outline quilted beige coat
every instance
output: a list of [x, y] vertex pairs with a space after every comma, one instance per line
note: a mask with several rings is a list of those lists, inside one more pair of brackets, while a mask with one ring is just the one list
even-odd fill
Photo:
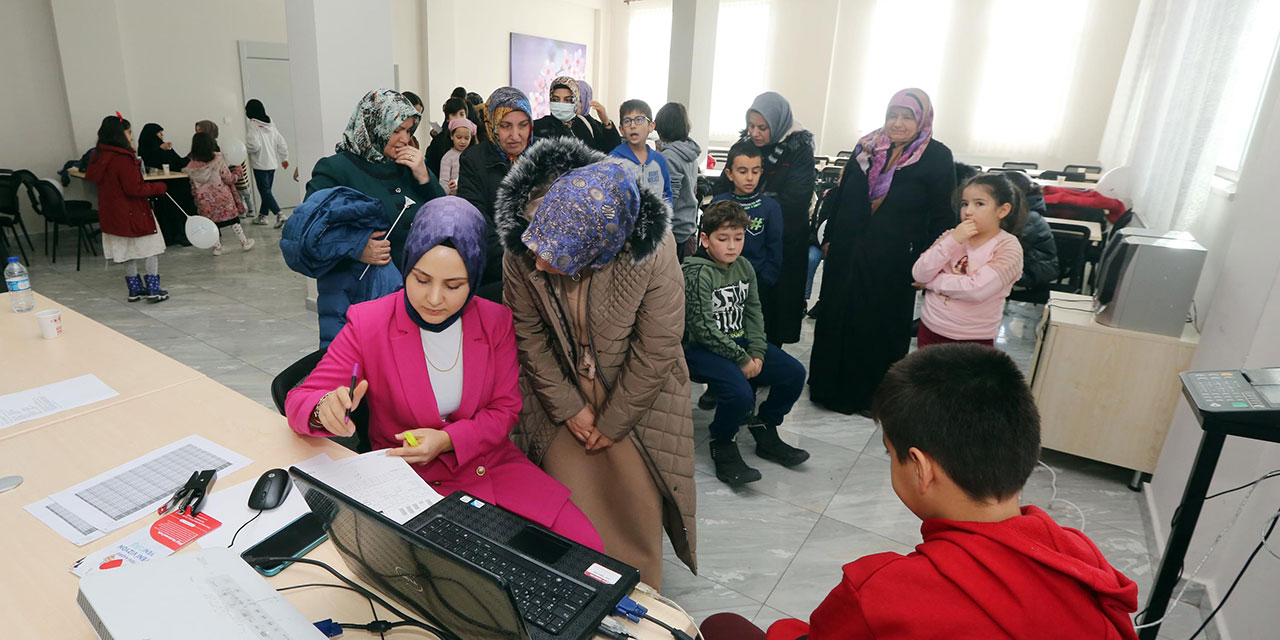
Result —
[[[612, 385], [608, 400], [598, 413], [596, 426], [614, 442], [632, 434], [663, 498], [663, 524], [678, 556], [696, 573], [696, 544], [694, 452], [690, 380], [681, 345], [684, 323], [684, 283], [670, 229], [670, 208], [660, 195], [642, 189], [640, 216], [627, 246], [604, 268], [594, 272], [589, 282], [588, 315], [599, 375]], [[572, 345], [579, 344], [549, 290], [547, 274], [535, 270], [535, 258], [520, 239], [529, 222], [527, 217], [555, 178], [570, 169], [605, 160], [604, 156], [571, 138], [541, 141], [522, 155], [500, 187], [494, 216], [505, 251], [503, 302], [513, 310], [520, 365], [523, 408], [512, 439], [539, 465], [558, 428], [585, 406], [578, 387]]]

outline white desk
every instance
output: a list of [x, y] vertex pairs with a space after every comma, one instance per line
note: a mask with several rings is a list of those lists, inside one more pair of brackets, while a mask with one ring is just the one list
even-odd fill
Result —
[[[205, 377], [202, 373], [143, 345], [37, 293], [34, 311], [18, 314], [10, 310], [7, 292], [0, 296], [0, 369], [7, 373], [0, 377], [0, 395], [16, 392], [92, 373], [118, 393], [116, 397], [16, 425], [0, 431], [0, 442], [37, 428], [135, 398], [181, 383]], [[35, 315], [39, 311], [56, 308], [62, 311], [63, 335], [48, 341], [42, 337]]]
[[[145, 181], [149, 181], [179, 179], [188, 179], [190, 177], [180, 171], [172, 171], [163, 174], [162, 170], [152, 170], [143, 175]], [[82, 179], [86, 179], [84, 173], [78, 169], [73, 167], [67, 170], [69, 176]]]
[[[78, 580], [68, 569], [78, 559], [151, 523], [154, 515], [81, 547], [76, 547], [23, 510], [24, 506], [193, 433], [254, 459], [251, 465], [216, 482], [214, 491], [256, 478], [268, 468], [285, 467], [324, 452], [335, 458], [354, 454], [327, 439], [298, 436], [288, 427], [285, 418], [204, 376], [197, 377], [164, 385], [149, 377], [151, 391], [85, 407], [73, 415], [59, 414], [38, 427], [10, 434], [0, 442], [0, 475], [22, 475], [26, 480], [17, 488], [0, 495], [0, 545], [10, 551], [0, 585], [0, 626], [8, 638], [91, 639], [97, 637], [75, 603]], [[54, 379], [64, 379], [78, 372], [64, 369], [78, 364], [68, 351], [78, 351], [89, 370], [122, 386], [124, 374], [110, 369], [134, 361], [173, 372], [186, 367], [82, 316], [73, 331], [56, 340], [17, 345], [31, 362], [52, 362], [50, 366], [27, 367]], [[367, 600], [355, 593], [330, 588], [288, 590], [285, 596], [311, 620], [331, 619], [364, 623], [372, 618]], [[296, 564], [269, 580], [277, 587], [316, 582], [333, 582], [333, 578], [318, 567]], [[693, 632], [693, 620], [650, 598], [634, 592], [631, 596], [667, 622], [685, 621], [685, 630]], [[307, 555], [355, 578], [328, 541]], [[115, 358], [99, 358], [94, 349], [71, 350], [75, 333], [107, 342]], [[632, 633], [643, 639], [666, 640], [671, 636], [653, 624], [627, 624]], [[0, 322], [4, 363], [10, 362], [11, 326], [25, 325]], [[421, 638], [421, 632], [397, 630], [386, 635], [391, 638]], [[28, 314], [21, 314], [34, 328], [35, 320]], [[134, 375], [146, 373], [141, 366], [133, 368]]]

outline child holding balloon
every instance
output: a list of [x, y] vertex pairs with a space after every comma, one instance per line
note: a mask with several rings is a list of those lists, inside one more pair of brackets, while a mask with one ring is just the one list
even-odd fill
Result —
[[[199, 214], [213, 221], [218, 228], [231, 227], [245, 251], [251, 250], [256, 242], [247, 238], [239, 221], [239, 214], [246, 212], [245, 206], [232, 188], [236, 180], [221, 153], [215, 152], [216, 144], [211, 134], [201, 132], [194, 135], [189, 156], [190, 162], [182, 171], [190, 177], [191, 186]], [[222, 243], [217, 238], [212, 247], [213, 256], [223, 255]]]
[[[224, 150], [218, 142], [219, 131], [215, 122], [208, 120], [202, 120], [195, 123], [195, 133], [209, 133], [215, 140], [215, 151], [222, 153], [236, 179], [234, 186], [248, 212], [255, 208], [252, 193], [251, 180], [247, 158], [247, 150], [243, 142], [234, 139], [228, 140]], [[244, 212], [239, 216], [244, 217]]]

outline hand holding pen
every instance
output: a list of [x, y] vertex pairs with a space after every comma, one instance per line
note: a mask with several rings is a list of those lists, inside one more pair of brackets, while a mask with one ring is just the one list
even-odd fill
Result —
[[338, 436], [349, 436], [354, 434], [356, 425], [349, 420], [349, 413], [358, 407], [368, 388], [368, 379], [360, 381], [352, 387], [342, 386], [325, 395], [316, 407], [313, 421], [331, 433]]

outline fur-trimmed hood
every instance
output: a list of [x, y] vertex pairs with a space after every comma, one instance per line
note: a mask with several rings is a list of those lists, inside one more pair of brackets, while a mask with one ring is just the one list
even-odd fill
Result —
[[[520, 237], [531, 223], [525, 212], [530, 203], [541, 198], [558, 177], [571, 170], [599, 162], [615, 161], [571, 136], [541, 140], [521, 154], [501, 183], [494, 208], [494, 219], [499, 237], [506, 251], [516, 255], [524, 255], [530, 253]], [[624, 252], [629, 251], [634, 262], [641, 262], [654, 254], [670, 232], [671, 210], [663, 195], [641, 186], [639, 211], [635, 225]]]

